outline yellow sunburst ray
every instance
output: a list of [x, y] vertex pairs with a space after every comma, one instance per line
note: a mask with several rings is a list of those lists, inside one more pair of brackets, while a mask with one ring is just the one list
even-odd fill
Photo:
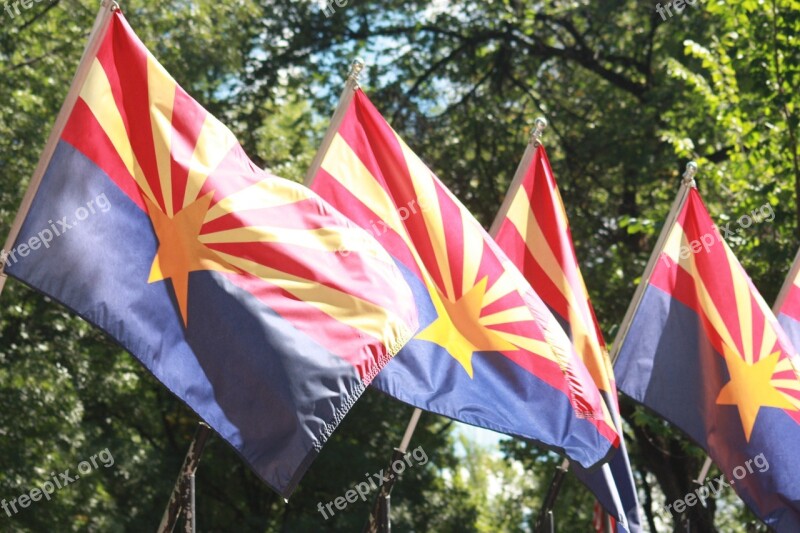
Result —
[[675, 224], [672, 229], [667, 238], [662, 249], [664, 254], [671, 258], [675, 264], [681, 266], [688, 271], [690, 264], [687, 259], [682, 261], [680, 257], [681, 249], [685, 242], [687, 242], [683, 229], [679, 224]]
[[249, 243], [284, 243], [322, 252], [337, 253], [354, 253], [367, 254], [388, 264], [394, 264], [388, 253], [381, 248], [372, 245], [369, 235], [359, 228], [331, 228], [297, 229], [274, 226], [258, 225], [260, 226], [248, 226], [199, 235], [198, 241], [206, 244]]
[[793, 396], [787, 395], [787, 398], [794, 408], [795, 411], [800, 410], [800, 399], [797, 398]]
[[[512, 275], [510, 270], [504, 268], [502, 273], [488, 289], [484, 297], [483, 306], [487, 307], [501, 298], [517, 290], [517, 284], [520, 280], [516, 277]], [[514, 268], [512, 264], [510, 268]]]
[[761, 342], [757, 353], [758, 359], [759, 359], [768, 355], [774, 351], [777, 340], [777, 332], [767, 318], [770, 315], [765, 315], [765, 321], [763, 329], [762, 327]]
[[752, 300], [752, 291], [742, 268], [737, 268], [737, 264], [735, 258], [727, 246], [723, 241], [722, 245], [725, 249], [730, 269], [733, 282], [733, 286], [737, 309], [737, 314], [741, 336], [741, 341], [744, 353], [745, 360], [749, 363], [754, 362], [753, 323]]
[[[480, 265], [483, 257], [484, 249], [484, 240], [476, 238], [468, 238], [464, 235], [463, 244], [464, 248], [463, 251], [464, 255], [462, 279], [462, 286], [461, 288], [462, 294], [468, 292], [473, 285], [477, 282], [478, 278]], [[462, 226], [466, 226], [468, 213], [461, 212]]]
[[292, 204], [314, 196], [309, 189], [281, 180], [280, 194], [276, 192], [275, 187], [276, 178], [268, 177], [227, 196], [211, 207], [203, 221], [207, 223], [232, 213], [237, 213], [251, 210], [273, 208]]
[[[776, 367], [776, 372], [795, 371], [795, 367], [792, 363], [791, 358], [787, 357], [779, 361]], [[800, 383], [800, 378], [798, 380]]]
[[208, 177], [229, 154], [232, 148], [238, 144], [232, 132], [211, 114], [207, 114], [199, 134], [189, 165], [189, 170], [183, 202], [183, 206], [193, 202], [198, 196]]
[[580, 304], [578, 296], [567, 278], [540, 225], [531, 209], [530, 204], [524, 195], [518, 194], [514, 199], [508, 213], [508, 217], [524, 240], [528, 250], [545, 273], [547, 277], [556, 287], [565, 299], [570, 311], [570, 324], [580, 323], [584, 333], [588, 335], [589, 326], [592, 322], [592, 318], [581, 311], [588, 307]]
[[[720, 336], [724, 344], [733, 347], [737, 346], [717, 307], [706, 286], [703, 279], [698, 275], [694, 275], [695, 285], [698, 295], [698, 302], [704, 315], [711, 325]], [[688, 272], [697, 272], [696, 264], [693, 257], [691, 257], [687, 260], [692, 262]]]
[[382, 221], [393, 231], [400, 236], [413, 255], [418, 265], [422, 265], [404, 225], [391, 198], [341, 135], [336, 133], [326, 154], [321, 165], [322, 169], [332, 176], [337, 182], [373, 211], [382, 215]]
[[95, 58], [92, 63], [89, 73], [80, 93], [80, 98], [85, 102], [114, 147], [131, 176], [135, 181], [144, 195], [155, 204], [157, 204], [154, 194], [136, 158], [123, 120], [114, 98], [110, 83], [104, 70], [99, 60]]
[[172, 116], [177, 85], [175, 81], [155, 59], [152, 55], [148, 54], [147, 59], [147, 71], [149, 106], [155, 153], [161, 191], [166, 209], [166, 214], [171, 218], [174, 214], [171, 169]]
[[507, 332], [495, 330], [497, 335], [514, 345], [533, 354], [537, 355], [554, 362], [558, 364], [559, 362], [552, 350], [552, 346], [545, 341], [536, 339]]
[[[446, 297], [452, 299], [456, 298], [455, 288], [452, 277], [450, 259], [447, 248], [443, 217], [438, 202], [438, 195], [431, 172], [426, 166], [395, 132], [393, 132], [398, 143], [402, 149], [412, 184], [417, 198], [426, 198], [430, 207], [420, 212], [430, 237], [439, 273], [443, 281], [443, 290]], [[475, 237], [471, 233], [471, 226], [465, 223], [462, 227], [464, 242]], [[465, 258], [470, 261], [473, 258]]]
[[517, 322], [528, 321], [533, 320], [533, 316], [527, 306], [517, 306], [519, 307], [509, 308], [480, 318], [480, 323], [485, 326], [499, 325]]
[[389, 333], [404, 330], [404, 322], [389, 310], [353, 295], [288, 273], [271, 267], [229, 254], [216, 252], [223, 260], [241, 270], [277, 286], [336, 320], [352, 327], [376, 339], [393, 338]]
[[800, 392], [800, 384], [797, 380], [791, 379], [772, 379], [771, 382], [774, 387], [781, 389], [790, 390]]

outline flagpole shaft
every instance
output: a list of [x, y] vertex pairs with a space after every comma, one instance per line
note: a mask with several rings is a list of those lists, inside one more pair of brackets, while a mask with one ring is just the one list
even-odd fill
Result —
[[[3, 248], [0, 252], [8, 252], [12, 248], [31, 206], [67, 121], [78, 98], [81, 89], [90, 69], [93, 60], [104, 36], [112, 15], [119, 7], [116, 2], [109, 0], [103, 0], [90, 33], [88, 41], [69, 89], [33, 174], [28, 187], [13, 222]], [[1, 295], [7, 278], [5, 271], [5, 256], [0, 253], [0, 293]]]
[[549, 487], [548, 492], [543, 503], [542, 508], [535, 529], [536, 533], [544, 533], [550, 531], [554, 524], [552, 515], [552, 511], [569, 468], [569, 459], [564, 459], [561, 465], [558, 467]]
[[800, 249], [798, 249], [793, 261], [792, 266], [776, 299], [772, 309], [774, 314], [777, 316], [790, 290], [793, 285], [798, 273], [800, 270]]
[[695, 482], [701, 486], [704, 482], [713, 463], [712, 459], [708, 456], [707, 456], [699, 474]]
[[415, 409], [405, 431], [405, 432], [399, 448], [404, 454], [407, 450], [408, 446], [417, 426], [419, 420], [422, 413], [422, 409], [416, 408]]
[[[396, 474], [390, 481], [383, 484], [380, 491], [377, 496], [370, 516], [363, 530], [363, 533], [389, 533], [391, 528], [389, 511], [391, 494], [393, 487], [397, 480]], [[407, 450], [411, 439], [415, 431], [422, 412], [420, 408], [415, 408], [405, 431], [400, 446], [394, 450], [390, 464], [386, 471], [391, 471], [393, 463], [398, 460], [402, 460]]]
[[210, 427], [203, 422], [200, 422], [183, 463], [181, 470], [158, 528], [158, 533], [172, 533], [181, 513], [185, 513], [186, 525], [194, 532], [194, 477], [202, 454], [207, 441], [212, 434]]
[[675, 223], [678, 215], [686, 202], [690, 189], [694, 187], [694, 181], [684, 178], [676, 198], [665, 221], [664, 225], [644, 271], [641, 281], [636, 290], [612, 345], [610, 356], [612, 364], [616, 362], [621, 346], [629, 331], [632, 320], [640, 304], [665, 242]]
[[358, 76], [363, 66], [363, 62], [357, 71], [355, 65], [360, 61], [356, 59], [346, 81], [345, 86], [340, 96], [339, 102], [330, 122], [328, 129], [305, 177], [304, 184], [307, 187], [311, 187], [313, 181], [321, 166], [323, 159], [338, 131], [339, 127], [354, 96], [356, 91], [359, 90]]
[[529, 143], [518, 166], [514, 176], [509, 186], [500, 208], [490, 228], [489, 233], [492, 238], [496, 237], [511, 207], [513, 200], [522, 184], [528, 169], [533, 159], [537, 147], [534, 143]]

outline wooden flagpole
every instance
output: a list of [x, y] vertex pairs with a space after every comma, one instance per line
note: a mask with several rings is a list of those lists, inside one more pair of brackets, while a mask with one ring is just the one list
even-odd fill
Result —
[[[379, 492], [373, 505], [373, 509], [363, 530], [363, 533], [390, 533], [391, 529], [390, 512], [390, 508], [391, 492], [398, 478], [395, 474], [388, 482], [384, 482]], [[398, 460], [402, 460], [407, 451], [410, 441], [417, 426], [422, 410], [418, 408], [415, 408], [405, 431], [404, 436], [399, 447], [395, 448], [391, 459], [386, 471], [391, 473], [394, 462]]]
[[22, 225], [31, 207], [34, 198], [53, 155], [67, 121], [77, 101], [79, 95], [112, 17], [113, 13], [120, 8], [116, 1], [108, 0], [103, 0], [89, 36], [88, 41], [69, 89], [31, 179], [27, 190], [24, 196], [0, 255], [0, 293], [1, 295], [7, 278], [5, 271], [6, 256], [3, 252], [8, 252], [13, 247]]
[[357, 58], [352, 63], [346, 81], [345, 86], [342, 92], [336, 109], [331, 119], [328, 129], [305, 177], [304, 184], [307, 187], [311, 187], [314, 179], [321, 166], [323, 159], [329, 148], [344, 118], [346, 112], [354, 96], [355, 92], [360, 89], [359, 82], [360, 75], [365, 66], [364, 60]]
[[506, 193], [504, 200], [490, 228], [489, 233], [492, 238], [496, 238], [501, 226], [509, 211], [514, 197], [521, 186], [527, 171], [533, 159], [537, 147], [542, 144], [541, 137], [548, 124], [547, 120], [543, 117], [539, 117], [535, 119], [533, 130], [530, 135], [529, 142]]
[[185, 533], [192, 533], [196, 532], [195, 495], [195, 474], [206, 443], [212, 433], [210, 428], [205, 422], [200, 422], [183, 463], [182, 467], [157, 531], [161, 533], [172, 533], [179, 517], [183, 514], [185, 523]]
[[795, 256], [790, 270], [772, 308], [773, 313], [777, 316], [795, 280], [800, 269], [800, 249]]
[[640, 283], [628, 308], [612, 345], [610, 356], [613, 364], [618, 357], [620, 349], [629, 331], [633, 317], [640, 304], [664, 245], [688, 196], [690, 189], [696, 188], [695, 177], [698, 167], [694, 161], [690, 161], [687, 165], [678, 194], [668, 214], [661, 232], [647, 264]]

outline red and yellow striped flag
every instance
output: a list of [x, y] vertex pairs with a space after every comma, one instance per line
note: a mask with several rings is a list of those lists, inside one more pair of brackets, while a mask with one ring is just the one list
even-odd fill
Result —
[[554, 317], [478, 222], [385, 121], [361, 90], [356, 90], [350, 103], [336, 113], [343, 118], [332, 131], [320, 155], [320, 167], [313, 177], [312, 188], [357, 224], [373, 233], [401, 268], [414, 293], [419, 310], [420, 332], [376, 378], [375, 386], [404, 402], [474, 425], [535, 440], [562, 451], [587, 467], [604, 459], [619, 437], [588, 371]]
[[[607, 350], [578, 263], [564, 206], [544, 146], [529, 147], [512, 184], [491, 231], [499, 245], [530, 283], [564, 328], [604, 398], [611, 421], [622, 435], [615, 382]], [[605, 509], [619, 521], [615, 523], [615, 531], [641, 532], [638, 500], [626, 448], [621, 440], [620, 448], [612, 458], [605, 474], [600, 470], [590, 472], [577, 468], [575, 473], [597, 497]]]

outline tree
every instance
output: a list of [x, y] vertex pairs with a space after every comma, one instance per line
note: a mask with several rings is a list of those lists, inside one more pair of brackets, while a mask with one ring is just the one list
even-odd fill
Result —
[[[544, 139], [565, 201], [582, 269], [607, 340], [615, 335], [689, 159], [700, 162], [699, 184], [713, 217], [723, 226], [757, 210], [774, 214], [730, 236], [729, 243], [768, 300], [775, 296], [800, 241], [800, 147], [797, 140], [800, 69], [800, 9], [793, 0], [698, 2], [663, 19], [652, 5], [626, 0], [601, 2], [493, 0], [380, 0], [349, 3], [328, 17], [317, 2], [286, 0], [244, 0], [225, 4], [207, 2], [123, 3], [127, 17], [154, 53], [188, 91], [235, 131], [254, 161], [292, 179], [301, 180], [331, 114], [350, 59], [361, 54], [370, 63], [362, 84], [396, 129], [486, 226], [492, 221], [524, 149], [532, 119], [542, 113], [551, 121]], [[107, 446], [117, 463], [58, 495], [54, 501], [10, 518], [11, 527], [28, 531], [56, 522], [70, 528], [151, 528], [165, 502], [196, 421], [129, 357], [65, 311], [15, 283], [8, 283], [0, 316], [0, 432], [0, 489], [9, 496]], [[363, 501], [325, 521], [315, 509], [383, 466], [408, 417], [408, 408], [371, 392], [336, 433], [288, 506], [266, 491], [226, 446], [211, 442], [198, 477], [201, 527], [222, 530], [232, 523], [249, 530], [335, 530], [359, 528], [369, 506]], [[504, 467], [475, 448], [470, 458], [456, 457], [449, 422], [427, 414], [415, 438], [432, 458], [426, 467], [410, 469], [394, 494], [398, 530], [513, 530], [530, 528], [559, 457], [527, 443], [509, 440], [504, 449], [509, 462]], [[77, 61], [95, 8], [91, 3], [64, 0], [35, 6], [0, 26], [0, 169], [0, 220], [8, 228]], [[731, 492], [704, 508], [695, 505], [684, 517], [670, 515], [662, 506], [688, 493], [704, 459], [703, 453], [672, 427], [623, 399], [626, 434], [650, 529], [685, 531], [685, 517], [706, 531], [728, 531], [753, 518]], [[591, 496], [572, 478], [565, 486], [556, 511], [560, 522], [585, 527], [591, 516]], [[522, 490], [498, 496], [508, 513], [486, 513], [488, 471]], [[527, 476], [524, 483], [512, 465], [522, 465]]]

